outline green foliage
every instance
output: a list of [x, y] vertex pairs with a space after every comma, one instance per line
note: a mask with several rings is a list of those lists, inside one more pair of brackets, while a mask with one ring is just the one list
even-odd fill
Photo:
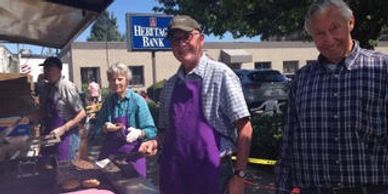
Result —
[[109, 88], [101, 88], [101, 99], [103, 100], [107, 97], [110, 92]]
[[81, 91], [84, 93], [87, 93], [88, 89], [88, 83], [82, 83], [81, 87]]
[[[245, 36], [250, 37], [260, 35], [262, 40], [267, 40], [271, 37], [279, 37], [297, 34], [297, 39], [309, 39], [303, 28], [304, 22], [304, 16], [313, 0], [263, 0], [259, 1], [251, 0], [202, 0], [198, 1], [184, 0], [158, 0], [162, 7], [154, 7], [154, 11], [161, 12], [168, 14], [185, 14], [190, 15], [203, 25], [204, 33], [209, 34], [213, 33], [214, 35], [221, 36], [226, 32], [231, 32], [234, 38]], [[373, 48], [376, 40], [382, 33], [383, 29], [388, 27], [388, 7], [385, 0], [347, 0], [356, 18], [356, 26], [353, 32], [353, 37], [358, 40], [363, 47], [369, 48]]]
[[147, 100], [147, 103], [150, 110], [152, 116], [157, 127], [158, 124], [159, 114], [159, 108], [160, 108], [159, 104], [158, 104], [151, 100]]
[[[283, 114], [274, 114], [273, 116], [261, 115], [253, 115], [251, 120], [253, 128], [253, 131], [250, 156], [253, 157], [278, 160], [279, 156], [279, 150], [280, 142], [282, 138], [282, 134], [281, 130], [284, 122], [283, 118]], [[160, 108], [159, 104], [152, 101], [148, 99], [147, 103], [156, 125], [159, 120], [159, 108]]]
[[251, 120], [253, 128], [253, 131], [251, 147], [251, 157], [263, 158], [268, 159], [273, 159], [275, 160], [279, 158], [279, 151], [280, 141], [282, 137], [282, 133], [281, 131], [284, 122], [283, 118], [283, 114], [274, 114], [273, 116], [263, 115], [253, 115]]
[[109, 13], [108, 11], [104, 11], [97, 19], [93, 26], [92, 26], [90, 35], [87, 39], [87, 41], [123, 41], [124, 39], [122, 35], [120, 34], [118, 30], [117, 19], [113, 14], [114, 13]]
[[162, 89], [163, 88], [166, 81], [165, 79], [163, 80], [158, 82], [147, 88], [147, 93], [150, 99], [151, 99], [156, 102], [159, 102], [159, 99], [160, 93]]

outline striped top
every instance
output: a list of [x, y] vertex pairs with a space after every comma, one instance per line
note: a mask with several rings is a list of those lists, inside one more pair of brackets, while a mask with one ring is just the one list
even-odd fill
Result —
[[84, 110], [82, 101], [75, 84], [69, 81], [64, 79], [60, 79], [59, 81], [54, 84], [45, 83], [42, 88], [39, 101], [41, 102], [40, 105], [41, 110], [45, 110], [47, 105], [46, 103], [48, 99], [52, 99], [56, 107], [55, 108], [59, 116], [67, 121], [73, 118], [78, 113], [83, 110]]

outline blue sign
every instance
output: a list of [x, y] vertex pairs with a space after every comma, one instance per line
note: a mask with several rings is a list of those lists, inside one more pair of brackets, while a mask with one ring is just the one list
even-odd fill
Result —
[[127, 36], [128, 50], [141, 51], [148, 51], [167, 50], [171, 49], [170, 43], [167, 38], [168, 26], [173, 16], [161, 15], [156, 15], [134, 14], [126, 14], [127, 22]]

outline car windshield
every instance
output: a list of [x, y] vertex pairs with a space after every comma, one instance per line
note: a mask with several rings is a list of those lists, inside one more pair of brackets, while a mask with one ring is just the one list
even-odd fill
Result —
[[261, 71], [263, 72], [257, 71], [259, 72], [253, 72], [248, 75], [248, 76], [252, 81], [263, 82], [283, 82], [287, 81], [287, 78], [280, 73], [281, 72], [273, 71]]

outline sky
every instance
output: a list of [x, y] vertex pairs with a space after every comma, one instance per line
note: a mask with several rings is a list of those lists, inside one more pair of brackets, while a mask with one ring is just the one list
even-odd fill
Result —
[[[152, 8], [158, 5], [157, 0], [116, 0], [108, 7], [108, 11], [113, 13], [113, 14], [117, 19], [119, 32], [123, 34], [126, 32], [125, 13], [153, 13]], [[249, 38], [244, 38], [234, 39], [230, 33], [226, 33], [222, 38], [216, 37], [212, 35], [208, 36], [205, 36], [205, 41], [212, 42], [259, 42], [259, 37]], [[38, 46], [34, 46], [23, 44], [18, 46], [21, 49], [30, 49], [33, 54], [41, 54], [42, 50], [46, 49], [48, 48], [43, 48]], [[90, 33], [91, 24], [84, 32], [80, 34], [78, 38], [74, 41], [79, 42], [87, 41], [86, 40]], [[6, 44], [7, 48], [11, 50], [12, 53], [17, 53], [17, 48], [16, 44]]]

